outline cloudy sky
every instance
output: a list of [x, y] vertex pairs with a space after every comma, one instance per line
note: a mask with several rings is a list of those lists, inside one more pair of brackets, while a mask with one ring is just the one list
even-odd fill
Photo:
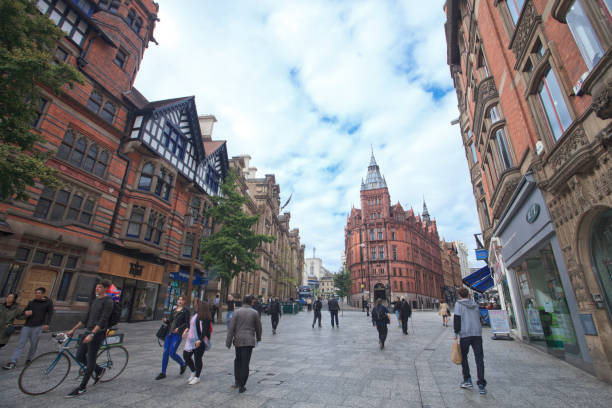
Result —
[[392, 202], [421, 213], [424, 196], [431, 216], [436, 219], [440, 236], [450, 240], [462, 240], [472, 249], [474, 245], [473, 233], [479, 232], [479, 225], [458, 127], [449, 123], [458, 116], [457, 102], [446, 61], [443, 0], [432, 0], [423, 8], [422, 0], [370, 1], [313, 0], [303, 1], [189, 1], [159, 0], [159, 18], [154, 35], [159, 45], [151, 43], [146, 53], [135, 86], [151, 101], [195, 94], [199, 114], [213, 114], [217, 119], [212, 138], [227, 141], [229, 157], [248, 153], [260, 176], [273, 173], [280, 185], [282, 203], [293, 193], [289, 207], [292, 227], [298, 228], [309, 258], [314, 247], [328, 269], [337, 271], [344, 248], [343, 229], [352, 206], [359, 207], [360, 180], [366, 176], [372, 146], [377, 161], [389, 187]]

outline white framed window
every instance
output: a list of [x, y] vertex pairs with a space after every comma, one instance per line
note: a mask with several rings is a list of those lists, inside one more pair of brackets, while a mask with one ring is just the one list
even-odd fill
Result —
[[556, 142], [570, 125], [572, 121], [561, 90], [559, 84], [553, 71], [549, 69], [548, 73], [543, 77], [539, 85], [538, 90], [539, 99], [545, 112], [552, 135]]
[[589, 20], [581, 3], [582, 0], [575, 0], [573, 4], [570, 8], [566, 16], [566, 21], [588, 69], [591, 71], [603, 55], [604, 51]]

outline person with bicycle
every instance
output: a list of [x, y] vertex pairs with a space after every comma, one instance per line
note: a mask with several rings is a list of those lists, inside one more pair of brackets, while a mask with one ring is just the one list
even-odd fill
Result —
[[80, 321], [70, 330], [66, 333], [69, 337], [73, 337], [75, 331], [84, 325], [86, 329], [85, 335], [81, 336], [81, 341], [76, 356], [78, 361], [85, 365], [86, 363], [86, 369], [81, 384], [65, 397], [76, 397], [86, 392], [86, 387], [89, 380], [94, 373], [94, 386], [104, 374], [105, 369], [96, 364], [96, 360], [98, 352], [106, 336], [106, 332], [113, 308], [113, 299], [105, 294], [111, 283], [109, 280], [103, 280], [96, 284], [95, 291], [96, 298], [91, 302], [85, 319]]

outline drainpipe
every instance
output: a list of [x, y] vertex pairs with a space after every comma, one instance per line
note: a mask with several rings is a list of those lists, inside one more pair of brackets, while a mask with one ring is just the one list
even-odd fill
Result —
[[[108, 236], [112, 238], [114, 231], [115, 226], [121, 204], [123, 198], [128, 176], [131, 165], [131, 160], [121, 151], [125, 141], [125, 138], [121, 140], [117, 150], [117, 156], [126, 162], [126, 167], [117, 199], [110, 225], [109, 227]], [[133, 114], [130, 113], [130, 120], [127, 121], [124, 131], [124, 135], [127, 135], [130, 127], [127, 125], [133, 123]]]

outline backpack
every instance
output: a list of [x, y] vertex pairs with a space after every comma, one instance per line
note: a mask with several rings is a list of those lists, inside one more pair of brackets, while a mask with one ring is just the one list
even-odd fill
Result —
[[113, 301], [113, 308], [109, 318], [107, 329], [117, 325], [120, 321], [122, 309], [118, 301]]
[[379, 307], [375, 307], [372, 311], [372, 317], [374, 321], [379, 321], [381, 320], [380, 313], [380, 309]]

